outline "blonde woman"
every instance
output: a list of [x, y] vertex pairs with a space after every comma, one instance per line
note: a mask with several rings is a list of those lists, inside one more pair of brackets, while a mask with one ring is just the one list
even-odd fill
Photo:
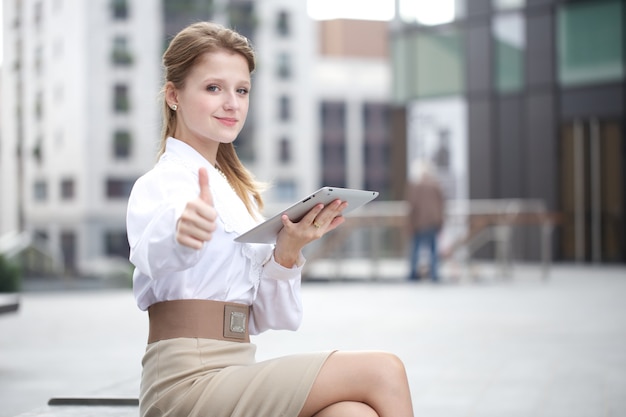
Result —
[[238, 243], [232, 240], [259, 222], [262, 199], [256, 181], [239, 160], [232, 145], [246, 120], [255, 58], [248, 40], [232, 30], [207, 22], [190, 25], [174, 37], [164, 55], [165, 81], [163, 92], [164, 126], [159, 160], [154, 168], [137, 180], [129, 198], [127, 224], [134, 273], [133, 288], [139, 308], [149, 312], [149, 338], [143, 362], [140, 396], [140, 416], [276, 417], [281, 416], [357, 416], [408, 417], [413, 415], [409, 389], [404, 366], [396, 356], [379, 352], [320, 352], [289, 356], [256, 363], [254, 346], [248, 336], [270, 329], [298, 329], [302, 316], [300, 284], [303, 259], [301, 248], [344, 223], [341, 214], [346, 205], [342, 200], [313, 208], [301, 221], [294, 223], [285, 216], [275, 245]]

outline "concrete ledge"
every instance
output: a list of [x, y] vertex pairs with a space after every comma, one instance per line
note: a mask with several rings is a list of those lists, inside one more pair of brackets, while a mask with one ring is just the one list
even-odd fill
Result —
[[9, 293], [5, 293], [0, 295], [0, 314], [15, 312], [19, 309], [20, 302], [18, 294]]

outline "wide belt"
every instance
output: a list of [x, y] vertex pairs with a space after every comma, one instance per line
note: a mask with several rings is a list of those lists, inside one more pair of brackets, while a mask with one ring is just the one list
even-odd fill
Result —
[[178, 300], [159, 302], [152, 305], [148, 308], [149, 318], [149, 332], [148, 343], [175, 338], [202, 338], [240, 342], [250, 342], [248, 328], [250, 309], [248, 305], [210, 300], [194, 300]]

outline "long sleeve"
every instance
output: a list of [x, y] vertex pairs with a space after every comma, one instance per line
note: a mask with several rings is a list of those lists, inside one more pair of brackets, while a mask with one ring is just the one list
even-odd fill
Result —
[[[196, 264], [200, 258], [201, 252], [178, 244], [175, 240], [176, 221], [180, 216], [187, 201], [197, 195], [197, 191], [188, 185], [193, 183], [193, 175], [188, 173], [187, 178], [178, 171], [177, 175], [171, 174], [167, 183], [159, 181], [159, 178], [144, 177], [137, 182], [129, 199], [127, 219], [127, 228], [130, 247], [130, 260], [140, 271], [150, 277], [154, 277], [186, 269]], [[161, 184], [169, 184], [163, 188]]]
[[258, 334], [266, 330], [271, 329], [296, 330], [301, 324], [303, 313], [301, 294], [301, 273], [305, 261], [302, 254], [296, 266], [292, 268], [286, 268], [277, 263], [272, 256], [270, 260], [265, 263], [257, 294], [251, 308], [250, 329], [251, 334]]

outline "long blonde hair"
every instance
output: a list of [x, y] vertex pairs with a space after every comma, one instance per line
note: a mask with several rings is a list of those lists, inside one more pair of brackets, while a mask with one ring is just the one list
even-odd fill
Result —
[[[220, 50], [227, 50], [245, 57], [250, 73], [254, 71], [256, 66], [253, 48], [247, 38], [232, 30], [211, 22], [199, 22], [190, 25], [178, 33], [171, 41], [163, 56], [163, 63], [165, 71], [164, 87], [170, 81], [176, 89], [182, 89], [188, 75], [198, 60], [203, 54]], [[238, 195], [242, 200], [250, 213], [254, 215], [257, 211], [254, 206], [262, 211], [263, 203], [261, 195], [262, 186], [254, 178], [241, 162], [237, 154], [233, 143], [221, 143], [218, 149], [216, 163]], [[162, 108], [163, 112], [163, 125], [158, 155], [161, 156], [165, 151], [167, 138], [174, 135], [177, 123], [176, 112], [171, 109], [163, 98]]]

